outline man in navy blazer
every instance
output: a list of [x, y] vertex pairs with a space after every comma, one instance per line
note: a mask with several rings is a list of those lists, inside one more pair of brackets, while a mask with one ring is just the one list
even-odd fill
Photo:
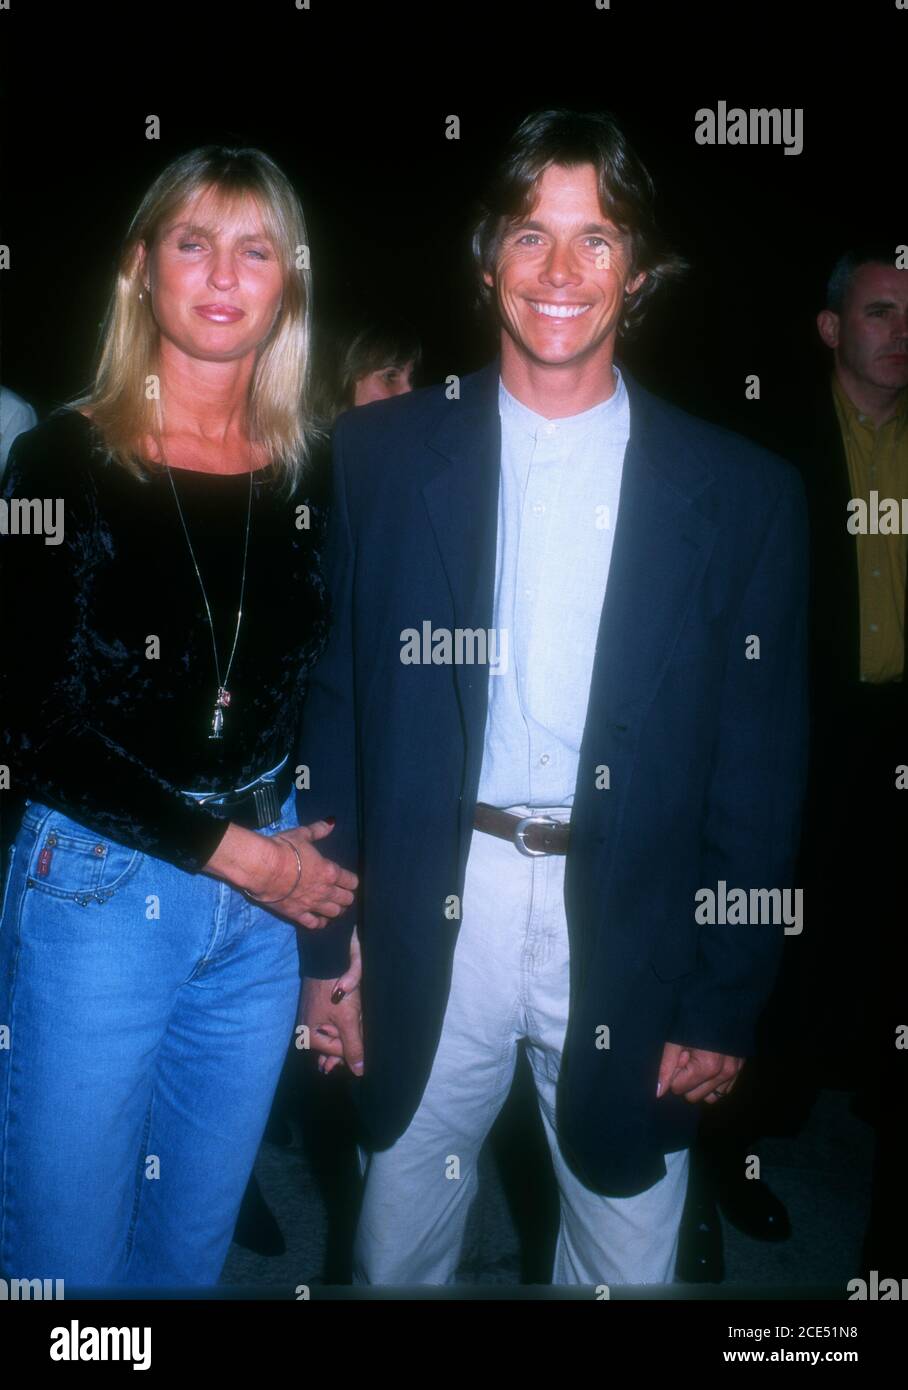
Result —
[[[311, 685], [298, 761], [309, 769], [299, 811], [304, 821], [336, 816], [330, 853], [362, 878], [355, 910], [308, 934], [304, 1013], [314, 1047], [333, 1059], [355, 1057], [361, 1009], [365, 1065], [357, 1086], [363, 1133], [364, 1202], [356, 1243], [356, 1280], [382, 1284], [453, 1283], [482, 1142], [509, 1088], [518, 1038], [525, 1037], [562, 1199], [555, 1283], [662, 1283], [671, 1281], [699, 1101], [714, 1104], [733, 1087], [777, 971], [784, 934], [801, 930], [792, 881], [806, 768], [806, 525], [802, 483], [792, 466], [741, 438], [659, 401], [613, 360], [617, 334], [638, 322], [653, 291], [682, 265], [657, 237], [651, 179], [610, 115], [549, 111], [527, 117], [511, 140], [473, 240], [480, 281], [501, 326], [501, 357], [476, 374], [341, 416], [335, 431], [327, 574], [334, 607], [333, 637]], [[354, 922], [362, 951], [362, 984], [338, 1003]]]

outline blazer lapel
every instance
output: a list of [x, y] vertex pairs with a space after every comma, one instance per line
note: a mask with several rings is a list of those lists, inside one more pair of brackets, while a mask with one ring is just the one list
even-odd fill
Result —
[[[455, 627], [490, 630], [493, 621], [500, 459], [500, 421], [498, 405], [499, 359], [463, 380], [461, 399], [449, 401], [449, 414], [428, 442], [444, 464], [422, 489], [431, 527], [449, 586]], [[466, 741], [465, 802], [478, 784], [487, 706], [488, 664], [454, 665], [453, 675], [462, 715]], [[462, 829], [465, 835], [472, 823], [472, 805]]]
[[[645, 711], [655, 694], [697, 590], [715, 541], [716, 525], [691, 505], [712, 477], [707, 465], [680, 446], [668, 412], [622, 368], [630, 403], [630, 435], [624, 461], [613, 551], [599, 628], [575, 792], [575, 816], [605, 832], [613, 850], [633, 766], [635, 745]], [[607, 797], [596, 793], [595, 768], [601, 763], [609, 767], [611, 789]]]

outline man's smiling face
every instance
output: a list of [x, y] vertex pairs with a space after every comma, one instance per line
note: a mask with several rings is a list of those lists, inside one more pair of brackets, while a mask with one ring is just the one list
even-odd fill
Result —
[[619, 232], [600, 207], [596, 171], [591, 163], [572, 167], [553, 165], [544, 170], [537, 187], [537, 199], [527, 218], [506, 229], [501, 241], [494, 275], [484, 274], [485, 283], [495, 289], [503, 327], [521, 354], [539, 364], [562, 365], [587, 360], [601, 349], [610, 356], [626, 293], [635, 291], [645, 280], [645, 272], [629, 280], [631, 252], [630, 235]]

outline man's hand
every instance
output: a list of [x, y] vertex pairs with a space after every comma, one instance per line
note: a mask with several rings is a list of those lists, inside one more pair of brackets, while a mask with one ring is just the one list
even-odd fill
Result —
[[325, 1075], [344, 1062], [357, 1077], [363, 1075], [363, 1047], [361, 1027], [360, 983], [362, 970], [358, 938], [355, 927], [351, 939], [349, 969], [344, 975], [334, 980], [306, 979], [303, 987], [299, 1020], [309, 1027], [311, 1050], [319, 1053], [319, 1070]]
[[668, 1041], [664, 1047], [658, 1078], [657, 1097], [665, 1095], [669, 1090], [693, 1103], [703, 1100], [712, 1103], [731, 1092], [745, 1059], [724, 1054], [688, 1048]]

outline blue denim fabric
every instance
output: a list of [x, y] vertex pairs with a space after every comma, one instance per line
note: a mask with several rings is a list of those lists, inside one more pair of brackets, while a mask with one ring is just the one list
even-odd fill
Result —
[[[0, 1270], [4, 1277], [61, 1278], [71, 1287], [214, 1285], [220, 1274], [295, 1023], [301, 981], [296, 927], [206, 875], [195, 875], [106, 839], [48, 806], [29, 802], [12, 853], [0, 923], [0, 1025], [10, 1025], [10, 1048], [0, 1048]], [[265, 835], [297, 825], [294, 791]]]

